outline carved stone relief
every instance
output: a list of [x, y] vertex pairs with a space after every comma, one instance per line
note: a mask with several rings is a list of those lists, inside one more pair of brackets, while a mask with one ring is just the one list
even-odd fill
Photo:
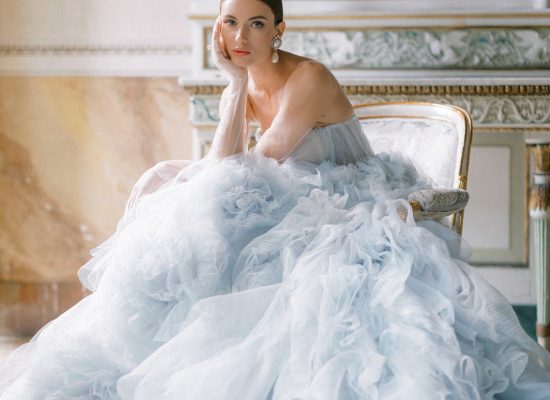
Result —
[[[548, 104], [548, 97], [535, 95], [529, 96], [463, 96], [443, 95], [439, 96], [429, 95], [350, 95], [351, 101], [356, 104], [370, 102], [401, 101], [426, 101], [447, 104], [452, 104], [463, 108], [469, 112], [475, 125], [504, 125], [508, 126], [519, 125], [543, 125], [550, 124], [550, 108]], [[218, 96], [194, 96], [191, 117], [194, 124], [217, 123], [219, 117], [218, 112], [219, 100]]]
[[[316, 30], [286, 31], [282, 49], [318, 60], [332, 69], [348, 69], [352, 70], [369, 69], [505, 69], [532, 68], [550, 68], [550, 28], [495, 28], [484, 28], [445, 29], [429, 28], [393, 28], [365, 30]], [[214, 68], [210, 59], [207, 66]]]

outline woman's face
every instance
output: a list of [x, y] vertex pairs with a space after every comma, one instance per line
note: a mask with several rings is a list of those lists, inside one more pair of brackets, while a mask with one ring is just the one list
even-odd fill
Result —
[[274, 24], [274, 16], [269, 6], [258, 0], [223, 0], [221, 4], [220, 14], [222, 21], [222, 26], [221, 33], [228, 56], [236, 65], [244, 67], [250, 66], [259, 61], [270, 59], [273, 51], [271, 47], [273, 37], [278, 33], [283, 33], [278, 31]]

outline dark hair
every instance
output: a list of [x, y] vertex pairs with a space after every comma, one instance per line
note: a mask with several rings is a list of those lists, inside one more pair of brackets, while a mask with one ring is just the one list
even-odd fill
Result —
[[282, 22], [284, 17], [282, 0], [257, 0], [262, 2], [268, 6], [272, 11], [274, 15], [275, 19], [275, 25], [277, 25], [281, 22]]
[[[276, 25], [283, 21], [284, 17], [283, 12], [283, 7], [282, 0], [257, 0], [267, 5], [271, 10], [274, 16], [275, 24]], [[224, 0], [220, 0], [220, 6], [223, 1]]]

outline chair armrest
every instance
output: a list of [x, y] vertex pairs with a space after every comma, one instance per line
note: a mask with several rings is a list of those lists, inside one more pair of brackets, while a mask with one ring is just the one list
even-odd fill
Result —
[[409, 194], [408, 199], [414, 213], [415, 220], [424, 219], [436, 219], [445, 217], [453, 214], [465, 208], [469, 199], [469, 193], [465, 190], [459, 189], [437, 188], [419, 190]]

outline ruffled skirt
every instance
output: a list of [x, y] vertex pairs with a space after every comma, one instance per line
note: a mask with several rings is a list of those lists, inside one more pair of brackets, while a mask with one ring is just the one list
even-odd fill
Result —
[[93, 293], [51, 323], [0, 365], [0, 399], [88, 399], [315, 400], [396, 399], [550, 399], [550, 355], [523, 332], [508, 301], [461, 259], [460, 239], [434, 222], [415, 223], [410, 216], [403, 221], [400, 211], [408, 207], [404, 199], [410, 191], [429, 185], [407, 162], [384, 154], [347, 165], [288, 162], [283, 164], [255, 155], [245, 155], [219, 161], [202, 160], [190, 166], [156, 192], [145, 197], [120, 222], [116, 233], [93, 252], [94, 257], [78, 272], [81, 280]]

